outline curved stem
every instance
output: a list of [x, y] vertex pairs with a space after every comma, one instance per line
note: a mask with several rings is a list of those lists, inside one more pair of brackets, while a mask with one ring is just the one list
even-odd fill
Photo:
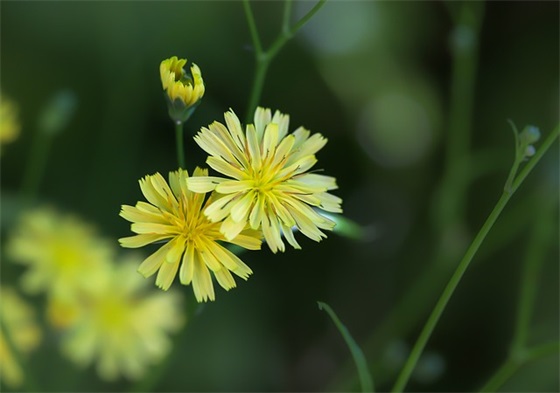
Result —
[[263, 55], [259, 57], [263, 60], [257, 61], [256, 65], [256, 69], [251, 92], [247, 109], [245, 120], [246, 124], [251, 123], [255, 110], [257, 107], [260, 100], [267, 72], [268, 71], [269, 61], [267, 57]]
[[244, 0], [243, 3], [245, 13], [251, 35], [252, 41], [255, 48], [255, 53], [256, 69], [246, 114], [246, 123], [250, 122], [254, 112], [260, 100], [269, 64], [287, 42], [301, 28], [310, 20], [321, 7], [325, 4], [326, 0], [321, 0], [303, 17], [292, 27], [289, 26], [290, 15], [291, 11], [291, 0], [287, 0], [284, 11], [282, 27], [282, 31], [267, 51], [265, 51], [262, 46], [252, 11], [250, 5], [249, 0]]
[[522, 279], [516, 318], [515, 328], [510, 351], [512, 353], [520, 352], [526, 346], [530, 324], [531, 317], [533, 312], [538, 285], [538, 279], [541, 268], [545, 258], [545, 254], [549, 246], [553, 231], [554, 221], [557, 216], [554, 214], [555, 198], [548, 198], [547, 203], [538, 206], [542, 206], [535, 215], [533, 227], [528, 242], [521, 279]]
[[256, 54], [259, 55], [263, 52], [257, 28], [256, 27], [256, 23], [250, 5], [249, 0], [244, 0], [243, 2], [244, 10], [247, 20], [251, 36], [255, 50]]
[[184, 146], [184, 130], [183, 123], [177, 121], [175, 124], [176, 143], [177, 155], [178, 163], [179, 167], [185, 169], [186, 167], [185, 161]]
[[440, 318], [448, 302], [453, 294], [461, 279], [480, 246], [502, 211], [511, 197], [534, 167], [540, 160], [558, 136], [559, 132], [558, 125], [548, 136], [532, 159], [526, 165], [514, 181], [511, 191], [505, 190], [492, 211], [472, 242], [452, 276], [435, 306], [419, 336], [391, 392], [402, 392], [408, 381], [424, 348]]
[[370, 374], [364, 354], [353, 338], [344, 324], [340, 320], [336, 314], [329, 305], [323, 302], [317, 302], [320, 309], [326, 311], [343, 337], [352, 355], [357, 367], [362, 389], [362, 392], [375, 392], [372, 378]]
[[526, 364], [544, 357], [560, 352], [560, 342], [553, 342], [537, 346], [527, 351], [520, 357], [510, 356], [508, 359], [481, 389], [480, 392], [496, 392], [506, 382], [511, 378], [519, 368]]

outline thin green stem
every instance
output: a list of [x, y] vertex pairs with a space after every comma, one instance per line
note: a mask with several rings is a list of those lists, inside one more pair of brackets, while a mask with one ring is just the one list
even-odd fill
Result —
[[459, 226], [464, 221], [466, 201], [466, 190], [470, 181], [464, 173], [464, 167], [462, 163], [467, 161], [470, 153], [470, 137], [472, 130], [475, 84], [478, 60], [479, 40], [479, 33], [483, 18], [484, 2], [463, 2], [456, 15], [456, 25], [450, 37], [452, 57], [452, 67], [449, 122], [445, 155], [445, 170], [442, 181], [440, 194], [435, 207], [436, 223], [438, 231], [442, 232], [450, 228]]
[[246, 124], [251, 122], [254, 113], [260, 100], [267, 72], [268, 71], [269, 61], [267, 57], [261, 54], [261, 60], [257, 61], [256, 65], [256, 69], [254, 77], [253, 83], [246, 114], [245, 118]]
[[243, 0], [243, 5], [249, 28], [255, 51], [257, 57], [264, 52], [263, 51], [255, 21], [250, 4], [249, 0]]
[[318, 302], [319, 309], [326, 311], [343, 337], [352, 355], [357, 367], [362, 389], [362, 392], [374, 392], [374, 384], [368, 368], [366, 359], [362, 351], [353, 338], [344, 324], [340, 320], [336, 314], [329, 305], [323, 302]]
[[255, 48], [255, 53], [256, 69], [245, 118], [247, 123], [249, 123], [260, 100], [269, 65], [273, 59], [287, 42], [287, 41], [293, 37], [295, 33], [307, 23], [324, 4], [327, 0], [321, 0], [301, 19], [292, 27], [290, 28], [291, 0], [287, 0], [284, 10], [282, 30], [269, 49], [265, 51], [262, 46], [252, 11], [250, 5], [249, 0], [244, 0], [243, 4], [253, 44]]
[[549, 246], [553, 231], [554, 221], [557, 216], [553, 214], [556, 203], [555, 198], [548, 198], [549, 203], [540, 204], [538, 210], [535, 214], [533, 228], [528, 241], [527, 250], [524, 260], [523, 270], [521, 276], [521, 285], [514, 333], [510, 351], [512, 353], [517, 353], [523, 350], [527, 343], [529, 328], [537, 291], [539, 273], [545, 258], [546, 251]]
[[514, 375], [517, 370], [526, 364], [544, 357], [560, 352], [560, 342], [553, 342], [537, 346], [528, 350], [519, 356], [510, 356], [508, 359], [497, 371], [490, 379], [480, 390], [482, 392], [496, 392], [501, 387]]
[[184, 123], [176, 122], [175, 125], [176, 143], [177, 155], [178, 163], [179, 167], [184, 169], [186, 168], [184, 148]]
[[37, 132], [34, 136], [26, 168], [23, 177], [21, 193], [26, 199], [31, 200], [35, 198], [40, 187], [45, 170], [52, 142], [52, 138], [51, 135], [41, 132]]
[[492, 227], [511, 197], [526, 177], [540, 160], [558, 136], [559, 130], [558, 125], [555, 130], [551, 132], [532, 159], [528, 162], [514, 182], [510, 192], [505, 190], [464, 255], [435, 306], [419, 336], [391, 392], [402, 392], [404, 389], [422, 353], [424, 348], [440, 318], [446, 306], [473, 258]]
[[285, 2], [284, 9], [282, 27], [282, 33], [287, 34], [289, 33], [290, 29], [290, 22], [292, 5], [292, 1], [290, 0], [286, 0]]

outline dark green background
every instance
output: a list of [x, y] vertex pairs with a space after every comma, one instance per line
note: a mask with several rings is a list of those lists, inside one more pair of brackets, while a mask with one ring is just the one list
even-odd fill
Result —
[[[189, 324], [175, 356], [156, 387], [156, 391], [304, 391], [357, 389], [354, 369], [349, 364], [349, 353], [326, 314], [317, 309], [316, 300], [329, 302], [361, 346], [429, 264], [438, 239], [433, 218], [443, 168], [450, 101], [451, 55], [448, 42], [454, 24], [442, 2], [329, 2], [271, 64], [260, 105], [290, 113], [292, 130], [301, 125], [326, 136], [330, 142], [318, 154], [318, 167], [337, 177], [346, 217], [373, 228], [374, 238], [361, 243], [332, 234], [319, 245], [298, 235], [303, 249], [274, 255], [268, 249], [243, 255], [255, 274], [229, 293], [218, 289], [217, 299]], [[187, 125], [187, 136], [217, 119], [230, 107], [243, 119], [255, 70], [250, 38], [241, 2], [1, 2], [1, 89], [19, 104], [23, 132], [17, 141], [3, 149], [1, 166], [3, 202], [17, 194], [40, 112], [52, 96], [61, 89], [71, 89], [79, 100], [76, 112], [66, 130], [55, 138], [40, 191], [40, 200], [93, 221], [106, 236], [116, 239], [129, 234], [128, 223], [118, 216], [120, 204], [133, 204], [142, 198], [137, 181], [144, 175], [176, 169], [173, 126], [167, 116], [158, 71], [160, 60], [176, 54], [200, 65], [206, 86], [205, 98]], [[556, 144], [508, 205], [452, 299], [426, 349], [437, 359], [422, 363], [427, 369], [443, 362], [445, 372], [429, 381], [429, 370], [414, 377], [409, 390], [473, 391], [484, 383], [505, 358], [513, 330], [522, 261], [535, 216], [554, 220], [541, 276], [530, 342], [541, 343], [558, 337], [558, 148]], [[498, 199], [513, 155], [513, 137], [506, 119], [513, 119], [519, 127], [535, 123], [545, 135], [558, 123], [559, 7], [557, 2], [488, 2], [482, 28], [471, 141], [473, 151], [487, 150], [491, 170], [470, 185], [458, 243], [446, 243], [459, 257]], [[120, 390], [129, 388], [126, 380], [111, 385], [99, 382], [91, 368], [69, 383], [73, 367], [58, 355], [55, 335], [47, 335], [47, 340], [32, 362], [44, 390]], [[450, 270], [446, 266], [443, 281], [436, 280], [430, 294], [417, 293], [429, 299], [420, 319], [408, 322], [401, 340], [388, 340], [366, 352], [381, 390], [388, 389], [401, 352], [413, 343]], [[511, 391], [558, 391], [558, 356], [551, 356], [522, 369], [503, 389]], [[280, 2], [257, 2], [252, 5], [266, 48], [279, 32], [283, 8]], [[205, 156], [190, 137], [186, 138], [187, 167], [204, 165]], [[3, 265], [2, 283], [13, 282], [20, 271]], [[294, 3], [294, 18], [302, 15], [313, 3]], [[11, 222], [4, 222], [2, 239], [9, 235]], [[3, 217], [7, 217], [12, 204], [3, 203]], [[191, 291], [175, 282], [175, 289]]]

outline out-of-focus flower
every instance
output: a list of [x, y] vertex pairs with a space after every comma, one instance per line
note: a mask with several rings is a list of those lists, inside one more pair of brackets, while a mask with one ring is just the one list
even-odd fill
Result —
[[142, 376], [146, 368], [161, 360], [168, 352], [171, 346], [169, 334], [178, 331], [183, 325], [180, 297], [175, 293], [151, 293], [147, 291], [146, 282], [135, 270], [140, 260], [131, 256], [131, 260], [117, 262], [114, 268], [108, 264], [102, 279], [97, 286], [81, 292], [73, 298], [51, 297], [49, 308], [49, 318], [55, 317], [54, 324], [63, 329], [62, 342], [63, 351], [71, 360], [84, 367], [94, 362], [101, 378], [105, 380], [114, 380], [121, 374], [130, 379], [136, 379]]
[[76, 217], [61, 214], [50, 208], [39, 208], [22, 215], [12, 237], [8, 240], [7, 249], [8, 254], [13, 260], [29, 267], [22, 279], [22, 288], [29, 293], [36, 293], [44, 291], [50, 294], [64, 296], [71, 296], [76, 289], [95, 287], [98, 283], [98, 277], [97, 272], [112, 259], [114, 250], [108, 242], [97, 237], [93, 228]]
[[0, 145], [3, 145], [7, 143], [11, 142], [17, 138], [19, 134], [21, 126], [18, 117], [18, 111], [16, 106], [11, 100], [7, 99], [4, 95], [0, 95]]
[[[18, 358], [13, 352], [14, 349], [21, 355], [25, 355], [37, 347], [41, 339], [42, 334], [39, 328], [36, 324], [33, 309], [22, 299], [17, 294], [12, 288], [6, 287], [0, 288], [0, 317], [2, 321], [2, 327], [5, 331], [0, 331], [0, 376], [5, 384], [14, 388], [20, 387], [25, 377], [22, 369], [22, 365], [18, 363]], [[8, 344], [6, 334], [9, 336], [12, 347]]]
[[[146, 277], [151, 276], [159, 270], [155, 285], [165, 290], [169, 288], [179, 269], [180, 283], [187, 285], [192, 283], [194, 293], [198, 302], [216, 299], [210, 271], [212, 271], [218, 282], [224, 289], [228, 290], [237, 286], [230, 272], [246, 280], [252, 272], [250, 268], [231, 252], [217, 242], [224, 241], [252, 250], [261, 249], [261, 233], [253, 230], [240, 230], [235, 238], [226, 239], [220, 231], [220, 223], [212, 223], [200, 210], [212, 203], [213, 195], [204, 204], [205, 194], [190, 192], [187, 187], [188, 171], [180, 169], [169, 174], [169, 185], [159, 173], [147, 176], [140, 180], [140, 187], [148, 202], [138, 202], [135, 207], [123, 205], [120, 215], [132, 223], [131, 228], [137, 235], [119, 239], [122, 247], [137, 248], [154, 242], [166, 241], [166, 243], [140, 265], [139, 272]], [[196, 168], [193, 177], [206, 176], [208, 172], [204, 169]]]
[[182, 123], [189, 117], [196, 104], [200, 101], [203, 96], [205, 91], [205, 87], [199, 67], [193, 63], [188, 73], [183, 67], [187, 64], [187, 59], [179, 59], [175, 56], [161, 62], [160, 67], [160, 75], [163, 89], [167, 95], [169, 107], [169, 113], [174, 121]]
[[302, 127], [288, 135], [289, 116], [276, 111], [273, 117], [270, 110], [258, 107], [255, 113], [254, 124], [247, 125], [245, 134], [237, 116], [231, 110], [225, 114], [226, 126], [216, 121], [207, 128], [203, 128], [195, 137], [196, 142], [211, 156], [206, 160], [209, 166], [228, 177], [200, 177], [187, 179], [189, 189], [196, 192], [208, 192], [214, 190], [223, 195], [215, 200], [205, 209], [204, 214], [214, 223], [223, 221], [220, 228], [226, 239], [232, 239], [249, 224], [252, 229], [261, 229], [270, 248], [274, 252], [285, 250], [281, 232], [294, 248], [300, 248], [290, 229], [295, 226], [306, 236], [318, 242], [326, 235], [319, 229], [332, 230], [335, 223], [315, 211], [311, 206], [335, 213], [341, 213], [341, 199], [327, 192], [337, 188], [335, 177], [306, 172], [318, 162], [314, 154], [328, 142], [320, 133], [310, 136], [310, 132]]

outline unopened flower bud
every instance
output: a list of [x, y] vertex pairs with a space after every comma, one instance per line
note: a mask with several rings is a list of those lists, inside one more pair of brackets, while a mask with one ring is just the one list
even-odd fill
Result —
[[192, 113], [203, 96], [205, 91], [205, 88], [199, 67], [193, 63], [188, 73], [183, 67], [187, 64], [187, 59], [179, 59], [175, 56], [161, 62], [160, 67], [160, 73], [162, 85], [164, 91], [168, 102], [169, 114], [173, 121], [180, 123], [185, 122]]

